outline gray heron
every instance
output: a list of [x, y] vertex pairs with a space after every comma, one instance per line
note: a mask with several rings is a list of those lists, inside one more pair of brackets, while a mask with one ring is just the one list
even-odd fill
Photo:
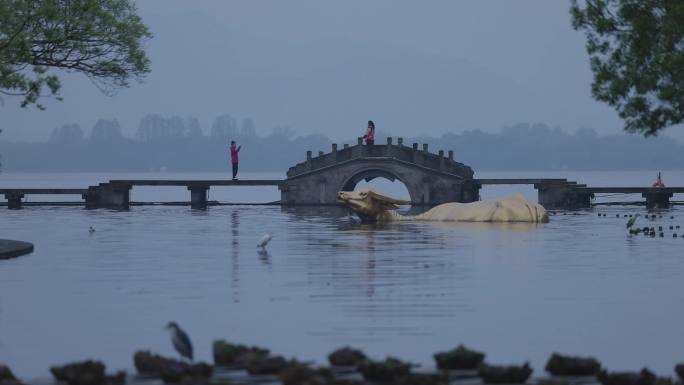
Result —
[[627, 227], [628, 229], [632, 227], [636, 221], [640, 214], [636, 214], [631, 218], [630, 218], [626, 225], [626, 229]]
[[171, 339], [174, 347], [178, 352], [182, 356], [188, 358], [191, 362], [193, 359], [193, 348], [190, 340], [186, 333], [174, 322], [169, 322], [165, 329], [170, 331], [171, 335]]

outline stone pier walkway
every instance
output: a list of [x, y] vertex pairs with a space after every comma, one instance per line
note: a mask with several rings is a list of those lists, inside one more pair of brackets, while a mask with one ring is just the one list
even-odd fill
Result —
[[34, 248], [33, 244], [27, 242], [19, 241], [12, 240], [0, 239], [0, 260], [13, 258], [33, 252]]

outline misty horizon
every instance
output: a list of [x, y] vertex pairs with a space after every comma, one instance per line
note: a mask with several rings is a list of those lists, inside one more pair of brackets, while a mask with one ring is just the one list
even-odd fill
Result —
[[[591, 77], [583, 34], [571, 29], [568, 3], [534, 0], [497, 3], [496, 7], [473, 1], [453, 3], [441, 1], [425, 6], [402, 1], [352, 2], [323, 5], [310, 0], [285, 3], [271, 2], [260, 6], [244, 1], [226, 3], [215, 1], [192, 4], [179, 1], [150, 1], [138, 3], [140, 14], [155, 36], [147, 43], [153, 69], [144, 82], [119, 91], [114, 97], [104, 96], [85, 77], [67, 73], [62, 77], [64, 101], [45, 99], [46, 111], [19, 107], [19, 99], [6, 96], [0, 109], [3, 141], [41, 141], [58, 125], [76, 123], [83, 127], [92, 127], [99, 118], [118, 119], [126, 135], [133, 135], [140, 118], [150, 112], [162, 115], [199, 116], [200, 127], [207, 128], [213, 118], [228, 110], [237, 116], [252, 117], [262, 128], [291, 127], [303, 135], [320, 133], [339, 141], [363, 129], [368, 118], [378, 122], [378, 128], [398, 136], [432, 136], [476, 130], [491, 132], [521, 122], [542, 123], [571, 132], [584, 128], [593, 128], [603, 135], [622, 133], [622, 123], [613, 109], [592, 99], [590, 91]], [[673, 127], [662, 133], [683, 140], [680, 127]]]

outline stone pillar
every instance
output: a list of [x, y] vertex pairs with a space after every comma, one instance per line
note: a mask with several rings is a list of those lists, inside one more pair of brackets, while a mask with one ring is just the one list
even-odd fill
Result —
[[5, 198], [7, 199], [8, 203], [8, 209], [21, 209], [22, 207], [22, 199], [25, 195], [18, 192], [13, 192], [11, 193], [5, 194]]
[[413, 143], [412, 146], [413, 155], [412, 159], [413, 163], [419, 164], [421, 163], [420, 160], [418, 150], [418, 143]]
[[343, 146], [344, 150], [345, 149], [349, 148], [349, 145], [345, 143]]
[[423, 145], [423, 152], [422, 161], [420, 164], [424, 165], [428, 165], [428, 158], [429, 156], [428, 145], [429, 144], [425, 143]]
[[392, 137], [387, 137], [387, 145], [391, 146], [392, 144]]
[[130, 191], [132, 185], [108, 183], [103, 183], [97, 186], [90, 186], [85, 194], [86, 208], [107, 208], [128, 210], [130, 206]]
[[335, 143], [333, 143], [332, 146], [332, 152], [331, 150], [333, 162], [336, 163], [337, 161], [337, 157], [338, 145]]
[[538, 203], [545, 207], [547, 209], [569, 209], [586, 208], [591, 207], [591, 202], [592, 194], [579, 192], [577, 189], [571, 187], [566, 184], [558, 183], [546, 183], [544, 184], [535, 185], [535, 187], [538, 191]]
[[449, 149], [448, 154], [449, 161], [453, 161], [454, 159], [454, 151]]
[[210, 186], [206, 185], [193, 185], [195, 184], [187, 186], [187, 189], [191, 192], [190, 203], [192, 209], [198, 209], [203, 210], [207, 208], [207, 192]]
[[363, 146], [363, 139], [364, 138], [361, 137], [357, 138], [357, 145], [355, 148], [356, 151], [352, 154], [354, 158], [355, 157], [362, 157], [366, 156], [366, 146]]
[[650, 191], [642, 193], [642, 197], [646, 199], [646, 204], [647, 208], [651, 209], [656, 208], [667, 208], [671, 205], [669, 201], [673, 194], [672, 192], [658, 192], [656, 187]]
[[401, 137], [400, 136], [397, 140], [398, 146], [403, 146], [403, 138]]
[[309, 172], [310, 171], [312, 170], [312, 151], [310, 150], [308, 150], [306, 154], [306, 168]]
[[463, 183], [461, 187], [462, 189], [460, 202], [466, 203], [478, 201], [480, 200], [480, 195], [479, 193], [481, 188], [480, 184], [473, 183], [472, 180], [470, 180]]
[[444, 152], [443, 150], [439, 150], [438, 152], [439, 160], [439, 167], [440, 171], [444, 171], [445, 167], [445, 163]]

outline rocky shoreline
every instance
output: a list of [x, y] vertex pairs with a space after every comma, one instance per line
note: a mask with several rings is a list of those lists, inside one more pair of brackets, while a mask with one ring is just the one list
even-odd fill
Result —
[[[554, 353], [546, 363], [545, 370], [548, 374], [532, 379], [533, 370], [528, 364], [505, 366], [486, 363], [484, 353], [469, 349], [461, 345], [452, 350], [434, 354], [437, 370], [428, 371], [416, 365], [394, 357], [388, 357], [381, 361], [372, 360], [362, 351], [348, 347], [337, 349], [328, 356], [329, 366], [319, 366], [273, 354], [266, 348], [229, 343], [223, 340], [216, 340], [213, 345], [213, 364], [180, 360], [141, 350], [134, 353], [133, 361], [137, 374], [129, 375], [122, 371], [110, 374], [106, 373], [106, 366], [101, 362], [89, 360], [49, 368], [56, 382], [71, 385], [100, 385], [151, 384], [156, 383], [188, 385], [219, 384], [347, 385], [393, 384], [404, 385], [441, 385], [516, 384], [557, 385], [680, 385], [684, 383], [684, 364], [677, 365], [674, 370], [678, 378], [657, 376], [646, 368], [632, 372], [608, 372], [595, 358], [570, 356]], [[8, 367], [0, 363], [0, 385], [29, 385], [16, 377]]]

